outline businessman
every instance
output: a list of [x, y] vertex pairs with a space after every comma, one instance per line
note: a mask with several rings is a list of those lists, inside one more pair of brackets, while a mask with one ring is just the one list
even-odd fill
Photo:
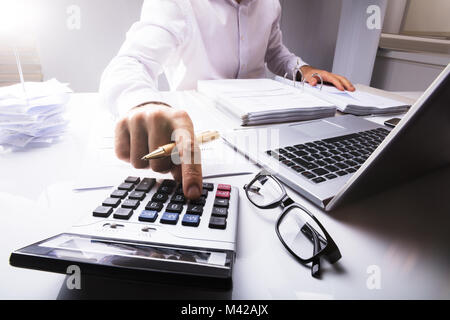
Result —
[[[281, 8], [279, 0], [145, 0], [143, 6], [140, 21], [135, 23], [128, 32], [126, 40], [118, 54], [107, 67], [102, 77], [100, 89], [104, 102], [119, 118], [115, 132], [115, 150], [118, 157], [123, 160], [128, 161], [136, 168], [145, 168], [149, 167], [158, 172], [172, 172], [175, 179], [183, 181], [183, 191], [187, 198], [194, 199], [200, 196], [202, 188], [202, 178], [201, 165], [184, 159], [195, 159], [194, 154], [198, 154], [198, 147], [194, 142], [194, 128], [191, 120], [186, 112], [171, 108], [170, 103], [161, 98], [157, 89], [157, 77], [164, 72], [172, 90], [196, 89], [197, 80], [206, 79], [245, 78], [264, 78], [266, 64], [270, 71], [278, 75], [291, 74], [294, 67], [299, 63], [304, 77], [312, 85], [316, 85], [318, 80], [311, 75], [318, 73], [322, 76], [323, 80], [332, 84], [340, 90], [354, 90], [353, 85], [344, 77], [311, 67], [289, 51], [283, 44], [280, 26]], [[174, 166], [170, 158], [142, 162], [141, 157], [159, 146], [169, 143], [172, 139], [176, 141], [182, 163]], [[180, 135], [171, 136], [173, 132], [184, 132], [189, 134]]]

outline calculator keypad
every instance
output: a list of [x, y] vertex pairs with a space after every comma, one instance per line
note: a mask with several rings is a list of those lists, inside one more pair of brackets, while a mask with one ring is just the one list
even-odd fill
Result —
[[[137, 220], [143, 223], [159, 223], [167, 225], [175, 225], [180, 224], [187, 227], [198, 227], [203, 223], [207, 224], [209, 229], [217, 229], [222, 230], [226, 229], [229, 212], [229, 203], [231, 196], [231, 186], [226, 184], [203, 183], [203, 188], [201, 198], [194, 200], [187, 200], [183, 194], [182, 185], [177, 183], [173, 180], [164, 180], [154, 189], [153, 194], [150, 192], [156, 184], [156, 179], [151, 178], [127, 177], [110, 195], [102, 204], [93, 211], [93, 216], [100, 218], [110, 218], [124, 220], [129, 220], [139, 208], [142, 202], [145, 204], [145, 209], [140, 209]], [[213, 199], [208, 200], [211, 192]], [[205, 214], [209, 214], [203, 217], [204, 222], [202, 222], [202, 218]]]

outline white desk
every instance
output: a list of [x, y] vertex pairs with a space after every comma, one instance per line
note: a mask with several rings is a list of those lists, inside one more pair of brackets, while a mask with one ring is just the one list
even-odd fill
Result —
[[[347, 206], [329, 214], [323, 212], [292, 191], [287, 190], [293, 198], [309, 207], [332, 235], [344, 256], [335, 267], [324, 263], [322, 280], [312, 278], [309, 269], [297, 263], [282, 246], [275, 233], [274, 224], [279, 210], [256, 210], [246, 199], [241, 187], [253, 176], [249, 175], [214, 179], [209, 181], [222, 181], [241, 188], [237, 257], [234, 272], [233, 289], [227, 292], [218, 292], [184, 287], [127, 282], [107, 279], [82, 277], [82, 290], [67, 290], [64, 275], [14, 268], [8, 262], [10, 253], [14, 250], [66, 230], [80, 217], [91, 211], [108, 191], [102, 190], [76, 193], [72, 191], [73, 183], [81, 173], [83, 160], [92, 152], [87, 146], [100, 115], [95, 112], [98, 107], [97, 96], [93, 94], [76, 94], [71, 101], [72, 126], [64, 141], [47, 149], [37, 149], [19, 153], [0, 155], [0, 299], [111, 298], [196, 298], [271, 299], [329, 299], [450, 298], [450, 256], [448, 227], [450, 208], [450, 170], [442, 171], [419, 180]], [[196, 124], [205, 119], [205, 104], [200, 103], [196, 94], [187, 92], [178, 94]], [[381, 289], [369, 289], [367, 285], [369, 266], [379, 266]], [[217, 112], [214, 117], [207, 116], [210, 129], [227, 123]], [[121, 172], [116, 179], [124, 178]]]

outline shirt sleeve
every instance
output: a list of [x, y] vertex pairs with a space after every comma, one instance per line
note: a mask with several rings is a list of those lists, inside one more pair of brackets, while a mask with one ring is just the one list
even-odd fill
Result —
[[279, 1], [275, 1], [276, 3], [276, 18], [272, 26], [271, 33], [269, 40], [268, 46], [265, 57], [265, 61], [270, 71], [275, 74], [280, 76], [284, 76], [286, 72], [290, 76], [292, 76], [292, 72], [298, 63], [300, 67], [308, 64], [301, 59], [301, 58], [290, 52], [288, 48], [283, 45], [282, 38], [282, 32], [280, 28], [281, 12], [281, 6]]
[[146, 102], [157, 101], [164, 102], [164, 98], [158, 91], [157, 80], [167, 62], [178, 50], [186, 40], [188, 28], [185, 12], [177, 1], [159, 0], [144, 0], [140, 21], [135, 23], [128, 32], [125, 41], [116, 57], [109, 63], [102, 76], [100, 86], [100, 94], [103, 104], [109, 108], [114, 115], [119, 116], [124, 114], [130, 109]]

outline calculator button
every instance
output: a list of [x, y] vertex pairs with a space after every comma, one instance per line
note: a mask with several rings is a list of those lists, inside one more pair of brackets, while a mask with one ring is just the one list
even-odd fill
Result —
[[199, 205], [203, 205], [201, 206], [205, 205], [206, 201], [205, 197], [201, 196], [200, 198], [194, 200], [190, 200], [189, 203], [192, 204]]
[[189, 204], [187, 208], [187, 209], [186, 213], [196, 215], [202, 215], [203, 211], [203, 206], [199, 205]]
[[186, 199], [185, 199], [184, 195], [180, 194], [176, 194], [171, 198], [171, 202], [184, 204], [186, 203]]
[[223, 207], [213, 207], [212, 212], [212, 216], [214, 216], [226, 218], [228, 215], [228, 209]]
[[224, 191], [218, 190], [216, 193], [216, 197], [219, 198], [229, 199], [230, 197], [230, 192], [228, 191]]
[[152, 201], [148, 203], [145, 208], [147, 210], [153, 210], [158, 212], [162, 210], [163, 206], [164, 206], [163, 203], [159, 202], [156, 202]]
[[120, 190], [124, 190], [129, 191], [133, 190], [134, 186], [134, 184], [130, 183], [121, 183], [123, 184], [119, 185], [118, 189]]
[[226, 227], [227, 222], [225, 218], [219, 217], [213, 217], [215, 216], [211, 217], [209, 224], [209, 228], [218, 229], [225, 229]]
[[154, 178], [145, 178], [137, 185], [136, 190], [137, 191], [142, 191], [146, 193], [149, 192], [154, 185], [156, 181]]
[[228, 208], [229, 206], [229, 200], [227, 199], [216, 198], [214, 201], [214, 206], [223, 207], [224, 207]]
[[167, 201], [168, 197], [168, 195], [167, 194], [159, 193], [155, 193], [152, 198], [152, 201], [160, 202], [164, 202], [163, 203]]
[[169, 187], [171, 186], [166, 186], [162, 185], [158, 188], [157, 192], [159, 193], [170, 194], [173, 192], [173, 188]]
[[128, 193], [128, 191], [124, 190], [116, 190], [111, 193], [110, 197], [114, 198], [118, 198], [123, 199], [127, 197]]
[[129, 183], [136, 184], [140, 182], [140, 178], [138, 177], [134, 177], [130, 176], [124, 180], [126, 181], [124, 182]]
[[166, 208], [166, 211], [171, 212], [181, 213], [183, 209], [183, 205], [182, 204], [174, 203], [169, 203]]
[[206, 189], [202, 189], [202, 195], [200, 195], [204, 197], [207, 198], [209, 191]]
[[160, 222], [164, 224], [171, 224], [175, 225], [178, 221], [179, 215], [178, 213], [169, 212], [165, 212], [162, 217], [161, 216]]
[[157, 211], [144, 210], [139, 216], [138, 220], [140, 221], [147, 222], [155, 222], [156, 218], [157, 220], [158, 215]]
[[225, 191], [231, 191], [231, 186], [226, 184], [219, 184], [217, 188], [218, 190]]
[[140, 202], [137, 200], [128, 199], [123, 202], [121, 207], [124, 208], [135, 209], [139, 206]]
[[98, 206], [93, 212], [93, 216], [98, 217], [106, 218], [110, 216], [110, 215], [113, 211], [114, 210], [110, 207], [102, 206]]
[[209, 191], [211, 191], [215, 188], [214, 187], [213, 183], [203, 183], [203, 189], [205, 189]]
[[175, 188], [176, 184], [176, 181], [167, 179], [165, 180], [161, 183], [161, 186], [165, 186], [171, 188], [171, 189]]
[[120, 208], [116, 210], [113, 216], [114, 218], [118, 219], [127, 220], [132, 216], [133, 212], [133, 210], [128, 208]]
[[140, 191], [134, 191], [130, 193], [129, 198], [129, 199], [142, 201], [145, 198], [146, 194], [144, 192]]
[[122, 199], [116, 198], [108, 198], [104, 200], [102, 204], [104, 206], [116, 208], [120, 204], [121, 200]]
[[183, 217], [182, 221], [182, 225], [188, 226], [192, 226], [196, 227], [199, 225], [200, 221], [200, 217], [197, 215], [185, 214]]

